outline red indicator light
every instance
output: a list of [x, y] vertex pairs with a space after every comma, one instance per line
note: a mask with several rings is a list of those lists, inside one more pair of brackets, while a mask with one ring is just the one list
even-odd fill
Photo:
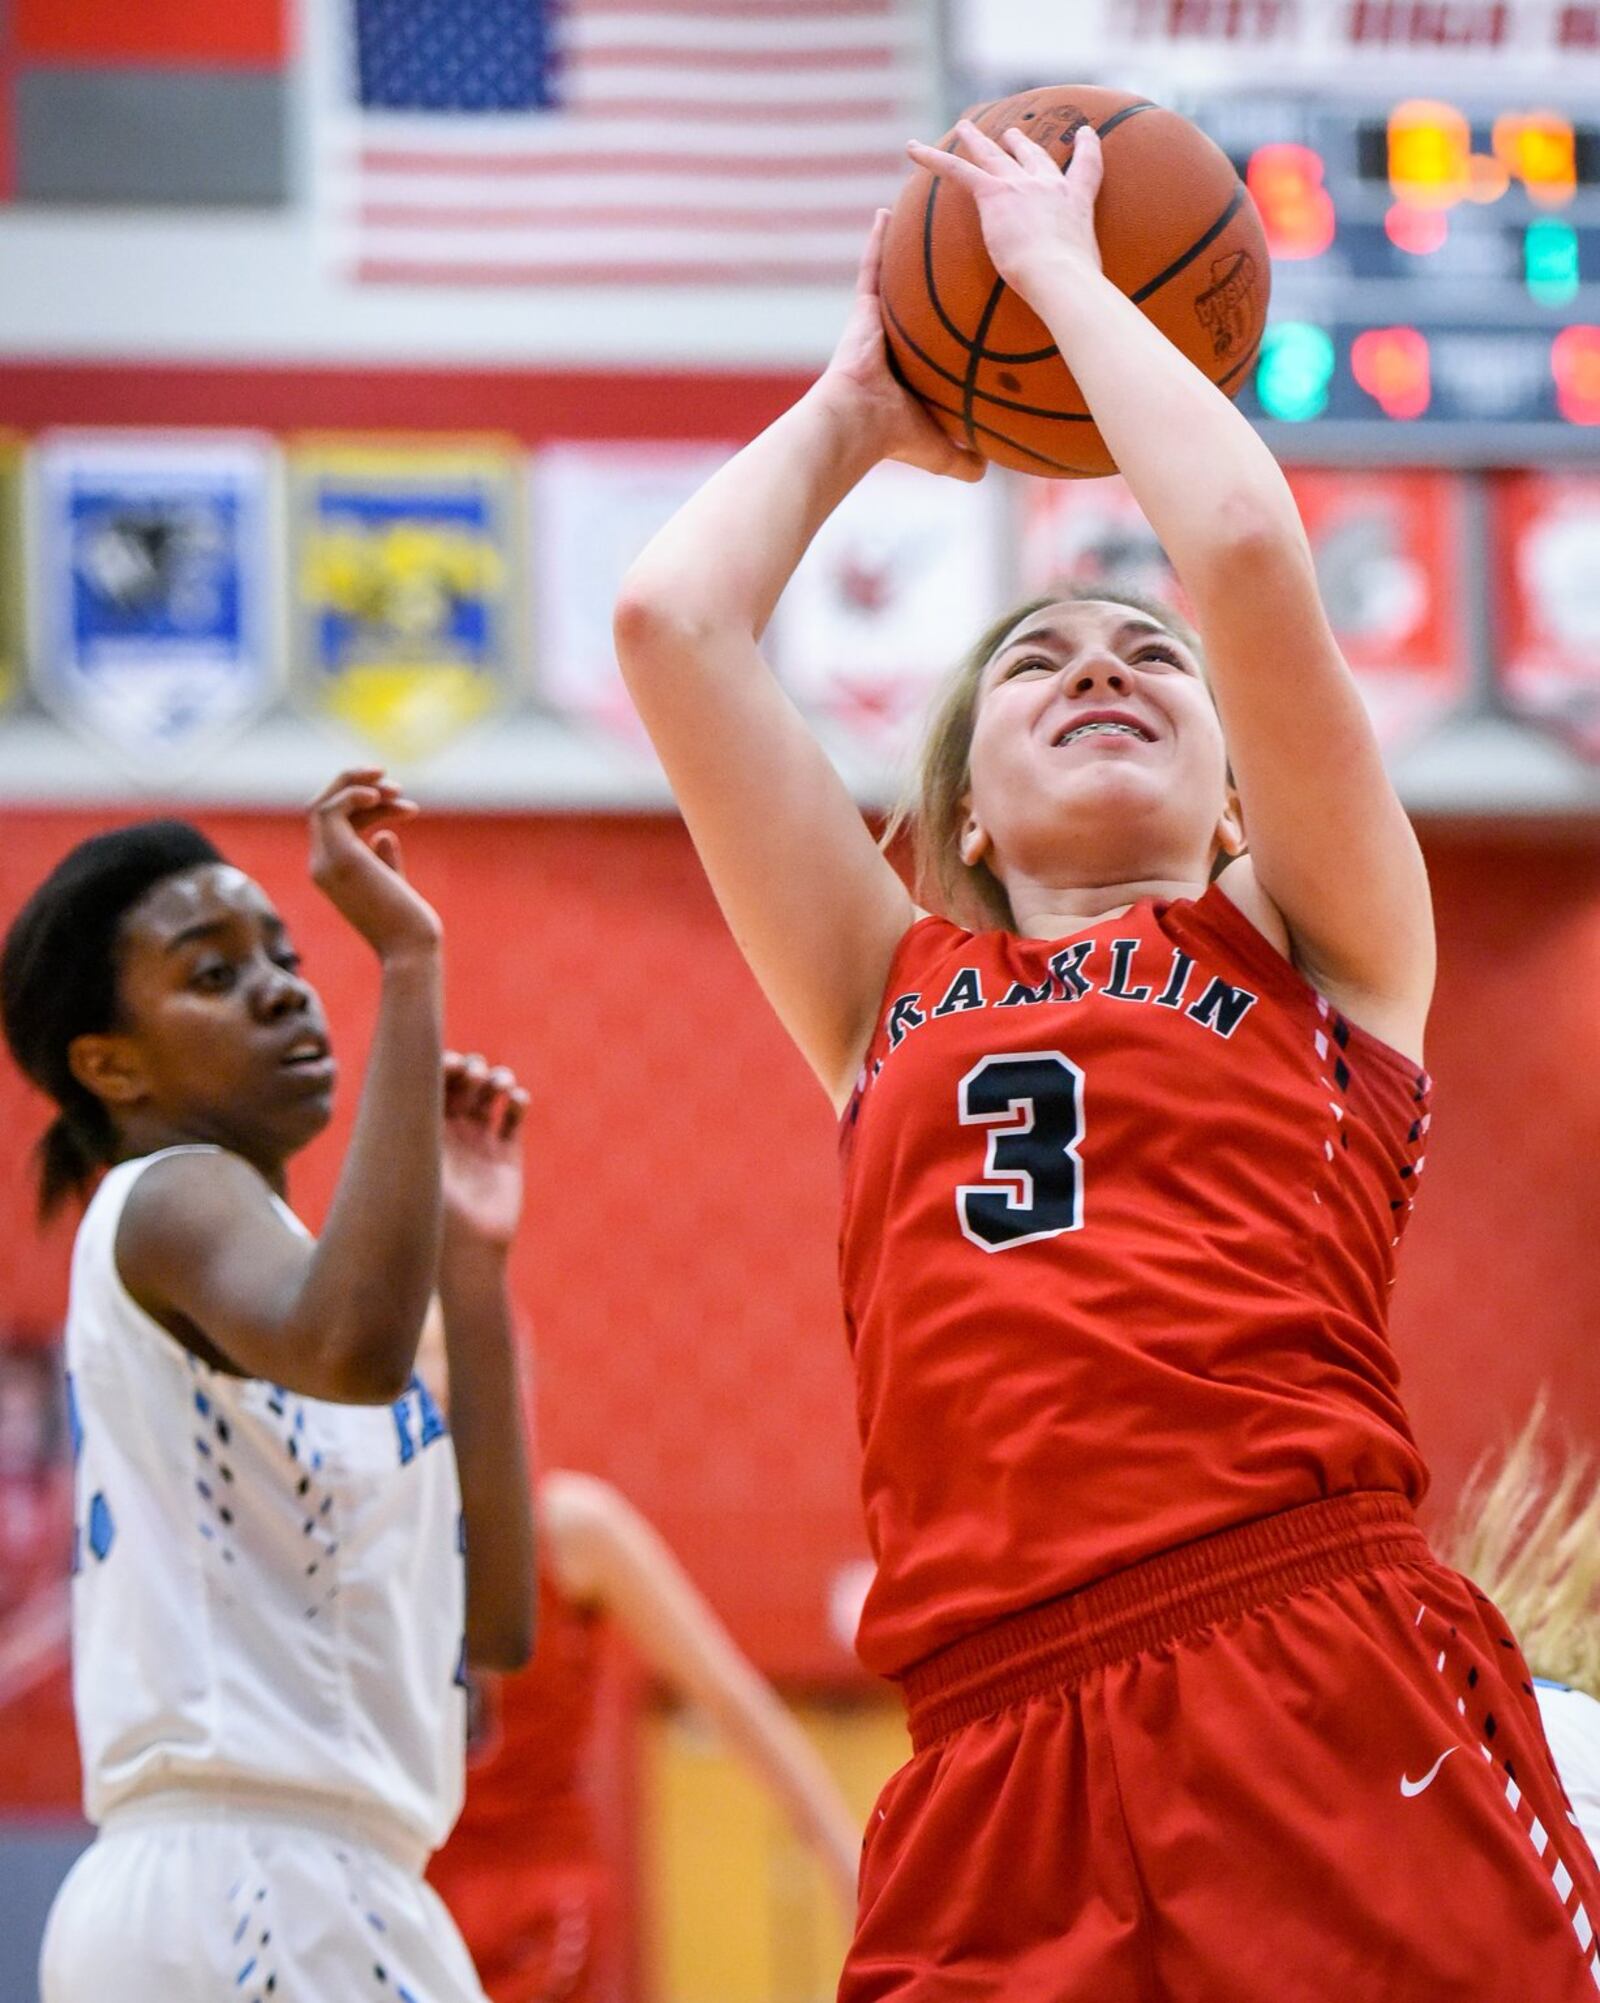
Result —
[[1336, 222], [1334, 202], [1325, 185], [1325, 162], [1315, 150], [1298, 144], [1283, 143], [1260, 147], [1251, 155], [1246, 174], [1246, 185], [1259, 210], [1271, 255], [1288, 260], [1313, 258], [1326, 251], [1334, 239]]
[[1600, 326], [1577, 324], [1564, 329], [1552, 340], [1551, 363], [1561, 415], [1570, 422], [1582, 425], [1600, 425]]
[[1353, 341], [1351, 354], [1353, 374], [1359, 386], [1375, 400], [1387, 416], [1399, 420], [1416, 419], [1426, 411], [1432, 398], [1428, 339], [1418, 330], [1406, 326], [1366, 330]]
[[1449, 214], [1441, 209], [1415, 207], [1405, 203], [1394, 203], [1385, 215], [1384, 228], [1389, 240], [1400, 250], [1414, 256], [1425, 256], [1440, 250], [1449, 238]]

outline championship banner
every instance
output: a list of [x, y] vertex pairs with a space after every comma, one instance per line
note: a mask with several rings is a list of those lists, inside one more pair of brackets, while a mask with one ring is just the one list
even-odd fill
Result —
[[[1468, 696], [1471, 671], [1457, 613], [1459, 512], [1456, 484], [1440, 472], [1300, 470], [1288, 474], [1312, 547], [1325, 608], [1385, 751], [1396, 752], [1440, 721]], [[1098, 482], [1023, 482], [1019, 546], [1023, 594], [1048, 591], [1063, 582], [1119, 584], [1184, 607], [1183, 597], [1159, 544], [1124, 482], [1115, 477]]]
[[292, 686], [300, 701], [353, 727], [387, 758], [413, 761], [433, 754], [507, 701], [519, 650], [516, 583], [517, 461], [514, 445], [496, 440], [443, 444], [319, 438], [296, 441], [289, 454], [293, 611]]
[[164, 783], [190, 769], [272, 701], [275, 690], [269, 607], [272, 451], [269, 441], [249, 434], [66, 432], [48, 433], [34, 450], [33, 670], [40, 700], [146, 781]]
[[1600, 543], [1600, 475], [1581, 473], [1514, 473], [1494, 480], [1491, 539], [1498, 568], [1498, 616], [1497, 652], [1500, 692], [1509, 707], [1533, 722], [1555, 729], [1590, 758], [1600, 758]]
[[933, 693], [1007, 600], [1001, 561], [1004, 484], [994, 477], [977, 486], [937, 478], [894, 461], [876, 466], [822, 526], [782, 598], [773, 621], [771, 651], [782, 680], [803, 708], [829, 728], [830, 740], [858, 754], [888, 777], [904, 758]]
[[1295, 470], [1288, 475], [1311, 544], [1325, 609], [1386, 753], [1399, 752], [1425, 735], [1470, 698], [1472, 682], [1468, 645], [1460, 622], [1462, 530], [1458, 481], [1437, 471]]
[[953, 26], [955, 67], [985, 88], [1062, 79], [1137, 83], [1137, 87], [1314, 87], [1322, 90], [1486, 87], [1496, 91], [1521, 84], [1568, 90], [1600, 81], [1600, 0], [1345, 0], [1070, 0], [1070, 4], [1043, 7], [1038, 0], [957, 0]]
[[1018, 596], [1044, 595], [1062, 584], [1116, 583], [1145, 595], [1182, 605], [1181, 592], [1159, 541], [1121, 477], [1090, 480], [1025, 479], [1019, 482]]
[[21, 498], [23, 454], [20, 436], [0, 431], [0, 712], [7, 708], [14, 699], [21, 682], [25, 642], [23, 610], [25, 596]]
[[563, 715], [644, 743], [644, 736], [621, 678], [612, 638], [612, 612], [626, 572], [647, 542], [732, 453], [732, 445], [573, 442], [551, 445], [535, 453], [530, 470], [531, 528], [537, 634], [537, 691], [543, 701]]

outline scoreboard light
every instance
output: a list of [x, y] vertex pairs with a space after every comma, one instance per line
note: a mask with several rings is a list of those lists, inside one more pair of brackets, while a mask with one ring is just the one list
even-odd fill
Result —
[[1579, 242], [1575, 229], [1564, 220], [1544, 216], [1528, 224], [1524, 240], [1524, 271], [1528, 293], [1538, 305], [1556, 308], [1569, 304], [1578, 292], [1580, 283]]
[[1509, 112], [1496, 119], [1493, 129], [1493, 152], [1509, 174], [1522, 181], [1531, 200], [1542, 206], [1561, 207], [1571, 202], [1577, 189], [1577, 140], [1572, 122], [1560, 114], [1549, 111]]
[[1315, 258], [1325, 252], [1334, 240], [1336, 225], [1335, 204], [1325, 184], [1326, 167], [1321, 155], [1308, 146], [1287, 143], [1259, 146], [1249, 158], [1245, 183], [1260, 213], [1269, 249], [1275, 258], [1289, 260]]
[[1388, 177], [1397, 201], [1410, 207], [1442, 209], [1452, 207], [1467, 197], [1472, 185], [1471, 127], [1465, 115], [1456, 107], [1435, 100], [1409, 99], [1393, 107], [1388, 118]]
[[1283, 322], [1270, 326], [1264, 334], [1255, 379], [1256, 394], [1264, 416], [1286, 422], [1305, 422], [1322, 415], [1327, 407], [1335, 362], [1334, 343], [1323, 329], [1306, 322]]
[[1413, 256], [1429, 255], [1443, 248], [1449, 236], [1449, 215], [1442, 209], [1417, 207], [1397, 201], [1387, 212], [1384, 219], [1385, 234], [1397, 248]]
[[1551, 348], [1551, 366], [1556, 386], [1558, 405], [1563, 417], [1572, 423], [1585, 426], [1600, 425], [1600, 327], [1579, 324], [1565, 328], [1554, 338]]
[[1370, 395], [1388, 417], [1398, 420], [1421, 418], [1431, 402], [1431, 377], [1429, 347], [1426, 337], [1419, 330], [1405, 325], [1365, 330], [1354, 339], [1351, 352], [1352, 371], [1359, 386]]

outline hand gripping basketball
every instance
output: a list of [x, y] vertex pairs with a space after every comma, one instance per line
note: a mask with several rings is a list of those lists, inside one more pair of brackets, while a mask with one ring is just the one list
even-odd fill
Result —
[[1000, 144], [963, 117], [953, 133], [968, 149], [970, 158], [911, 140], [906, 151], [925, 170], [968, 191], [976, 204], [984, 242], [994, 268], [1021, 297], [1032, 304], [1029, 279], [1050, 268], [1075, 267], [1098, 275], [1103, 266], [1095, 233], [1094, 211], [1103, 176], [1103, 153], [1098, 133], [1087, 123], [1077, 131], [1065, 173], [1050, 154], [1014, 125], [1003, 132]]
[[1188, 120], [1143, 98], [1092, 86], [1060, 85], [1030, 90], [971, 112], [937, 146], [911, 145], [911, 173], [892, 211], [882, 253], [880, 295], [893, 369], [944, 433], [994, 462], [1050, 478], [1113, 472], [1113, 462], [1048, 324], [1032, 304], [1048, 271], [1093, 286], [1100, 271], [1222, 392], [1236, 394], [1255, 359], [1266, 318], [1271, 268], [1259, 216], [1229, 157]]
[[984, 477], [985, 461], [945, 434], [895, 378], [889, 365], [879, 294], [879, 270], [889, 211], [879, 210], [860, 259], [853, 306], [819, 388], [848, 404], [852, 425], [865, 425], [882, 458], [894, 458], [932, 472], [974, 482]]

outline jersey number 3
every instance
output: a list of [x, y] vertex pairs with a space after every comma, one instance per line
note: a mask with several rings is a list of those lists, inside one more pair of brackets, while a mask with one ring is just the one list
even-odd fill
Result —
[[989, 1126], [984, 1182], [960, 1187], [955, 1194], [962, 1233], [984, 1251], [997, 1251], [1082, 1228], [1083, 1216], [1082, 1165], [1077, 1149], [1083, 1135], [1082, 1071], [1060, 1052], [1038, 1052], [1024, 1055], [990, 1055], [981, 1060], [959, 1083], [959, 1113], [962, 1124]]

